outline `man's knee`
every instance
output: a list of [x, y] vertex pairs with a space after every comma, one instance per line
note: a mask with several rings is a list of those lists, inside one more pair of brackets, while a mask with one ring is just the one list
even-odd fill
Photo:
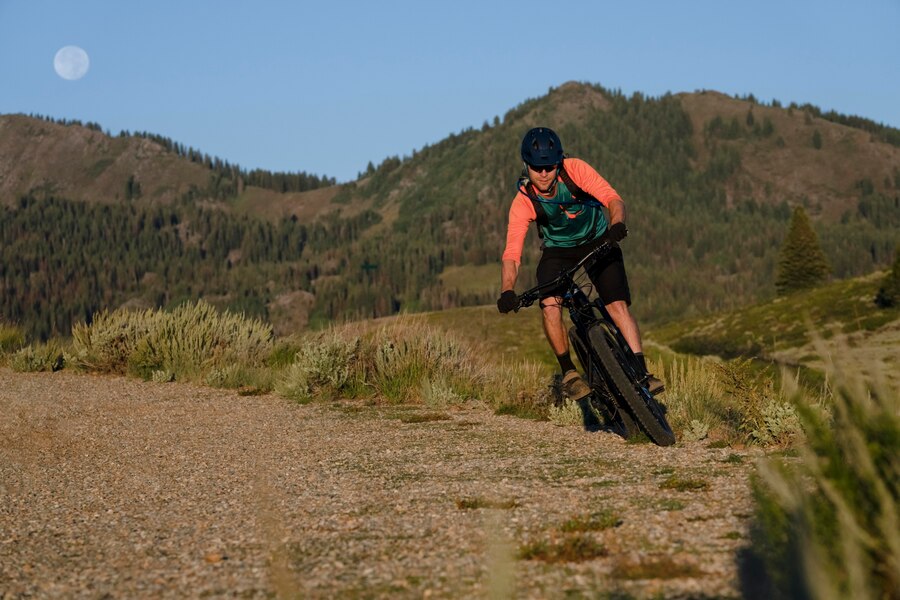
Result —
[[561, 319], [562, 312], [561, 305], [561, 299], [557, 298], [546, 298], [541, 300], [539, 304], [541, 308], [544, 320], [551, 321], [557, 321]]
[[611, 316], [616, 316], [623, 315], [621, 316], [629, 315], [630, 311], [628, 305], [623, 299], [619, 301], [615, 301], [605, 305], [605, 307]]

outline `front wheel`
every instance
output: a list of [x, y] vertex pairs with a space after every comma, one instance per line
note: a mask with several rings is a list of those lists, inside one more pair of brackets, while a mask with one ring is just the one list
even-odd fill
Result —
[[592, 402], [599, 411], [608, 425], [617, 430], [626, 439], [634, 437], [641, 431], [639, 425], [627, 411], [623, 409], [605, 382], [605, 378], [598, 362], [587, 350], [587, 345], [576, 328], [572, 327], [568, 332], [571, 345], [574, 349], [585, 372], [590, 386], [593, 391]]
[[607, 380], [614, 393], [628, 408], [630, 412], [637, 420], [643, 430], [653, 442], [660, 446], [674, 445], [675, 437], [666, 419], [663, 407], [659, 405], [647, 389], [636, 383], [631, 373], [625, 354], [611, 331], [601, 323], [591, 328], [588, 333], [590, 343], [597, 355], [603, 368], [608, 375]]

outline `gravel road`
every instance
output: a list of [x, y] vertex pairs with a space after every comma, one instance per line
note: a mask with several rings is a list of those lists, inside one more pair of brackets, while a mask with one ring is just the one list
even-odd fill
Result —
[[[752, 505], [748, 479], [754, 459], [745, 452], [690, 443], [664, 449], [647, 444], [628, 444], [613, 434], [495, 415], [481, 407], [436, 412], [419, 407], [373, 406], [357, 400], [297, 405], [273, 396], [243, 397], [234, 392], [173, 383], [157, 384], [122, 378], [65, 373], [24, 375], [0, 368], [0, 598], [313, 597], [389, 598], [555, 597], [678, 598], [740, 597], [736, 556], [746, 544]], [[575, 560], [552, 560], [554, 547], [576, 547]], [[603, 517], [606, 529], [583, 526]], [[525, 558], [529, 547], [538, 558]]]

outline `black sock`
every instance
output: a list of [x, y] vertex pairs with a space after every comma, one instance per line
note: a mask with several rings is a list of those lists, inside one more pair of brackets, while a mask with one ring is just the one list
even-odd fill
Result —
[[563, 374], [564, 374], [571, 370], [575, 370], [575, 366], [572, 360], [569, 352], [556, 356], [561, 368]]
[[638, 360], [642, 368], [645, 373], [648, 373], [645, 357], [643, 353], [641, 352], [637, 352], [639, 353], [635, 353], [635, 356]]

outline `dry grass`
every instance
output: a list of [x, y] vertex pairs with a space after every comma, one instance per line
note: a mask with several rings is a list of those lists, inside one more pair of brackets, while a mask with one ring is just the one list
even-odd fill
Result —
[[858, 372], [832, 363], [827, 367], [833, 391], [831, 408], [827, 413], [797, 392], [795, 397], [806, 433], [806, 443], [799, 448], [799, 464], [788, 468], [772, 458], [760, 465], [761, 483], [757, 486], [758, 506], [753, 548], [760, 561], [768, 593], [779, 597], [854, 598], [894, 598], [900, 596], [900, 391], [881, 377], [869, 381]]

